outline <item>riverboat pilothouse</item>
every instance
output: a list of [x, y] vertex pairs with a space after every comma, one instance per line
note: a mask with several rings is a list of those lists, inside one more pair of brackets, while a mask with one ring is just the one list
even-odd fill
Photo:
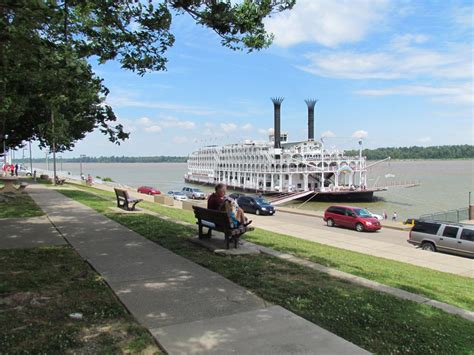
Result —
[[192, 183], [213, 185], [220, 182], [225, 184], [232, 189], [277, 195], [280, 202], [303, 198], [311, 198], [315, 200], [356, 200], [365, 201], [372, 200], [374, 192], [385, 190], [384, 188], [372, 189], [367, 188], [367, 172], [369, 167], [366, 160], [362, 155], [362, 140], [359, 141], [360, 150], [358, 156], [346, 156], [343, 151], [329, 150], [324, 147], [324, 140], [314, 141], [314, 107], [317, 100], [305, 100], [308, 107], [308, 140], [298, 142], [288, 142], [288, 135], [280, 132], [280, 117], [282, 98], [273, 98], [274, 110], [274, 133], [270, 135], [268, 142], [247, 141], [237, 144], [230, 144], [222, 146], [212, 145], [203, 147], [188, 156], [188, 170], [184, 181]]

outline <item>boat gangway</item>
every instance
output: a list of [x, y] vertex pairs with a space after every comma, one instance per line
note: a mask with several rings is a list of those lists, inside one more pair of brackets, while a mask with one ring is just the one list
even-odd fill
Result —
[[303, 191], [287, 193], [280, 194], [271, 199], [271, 203], [274, 205], [284, 204], [284, 203], [297, 199], [302, 198], [315, 193], [316, 192], [309, 190], [311, 191]]

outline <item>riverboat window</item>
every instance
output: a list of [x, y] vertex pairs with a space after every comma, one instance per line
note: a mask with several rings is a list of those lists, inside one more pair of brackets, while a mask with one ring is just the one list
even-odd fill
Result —
[[446, 226], [443, 232], [443, 236], [445, 237], [452, 238], [456, 238], [459, 228], [456, 227]]
[[461, 239], [469, 241], [474, 242], [474, 230], [464, 228], [462, 232], [460, 237]]
[[422, 222], [418, 222], [413, 226], [412, 231], [436, 235], [440, 227], [440, 224], [436, 223]]

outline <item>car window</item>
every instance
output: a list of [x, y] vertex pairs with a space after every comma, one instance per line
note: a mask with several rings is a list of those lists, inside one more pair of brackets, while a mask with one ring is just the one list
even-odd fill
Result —
[[353, 210], [349, 209], [345, 209], [345, 215], [348, 216], [356, 216], [355, 212]]
[[327, 210], [327, 212], [334, 213], [335, 212], [335, 208], [333, 207], [329, 207]]
[[470, 241], [474, 242], [474, 230], [465, 228], [465, 229], [462, 230], [460, 238], [464, 240]]
[[336, 207], [334, 213], [336, 214], [343, 215], [345, 214], [345, 210], [344, 208]]
[[412, 231], [436, 235], [440, 227], [440, 224], [436, 223], [424, 222], [417, 222], [412, 229]]
[[443, 232], [443, 236], [446, 237], [452, 238], [456, 238], [459, 229], [458, 227], [446, 226]]
[[357, 215], [361, 217], [372, 217], [372, 214], [367, 211], [368, 210], [362, 209], [355, 209], [356, 216]]

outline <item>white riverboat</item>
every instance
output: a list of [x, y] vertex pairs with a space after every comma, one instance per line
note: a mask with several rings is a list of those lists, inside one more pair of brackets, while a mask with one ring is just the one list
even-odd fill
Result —
[[286, 133], [280, 133], [280, 109], [282, 98], [272, 99], [274, 106], [274, 134], [270, 135], [268, 142], [248, 141], [237, 144], [218, 145], [205, 146], [190, 154], [188, 158], [188, 171], [185, 177], [185, 181], [191, 183], [213, 185], [219, 183], [225, 183], [231, 189], [256, 192], [266, 194], [279, 194], [281, 202], [313, 195], [313, 199], [324, 200], [371, 200], [375, 191], [385, 190], [384, 188], [372, 189], [367, 188], [367, 174], [368, 168], [366, 158], [362, 156], [362, 141], [359, 141], [360, 148], [358, 156], [346, 156], [343, 151], [325, 149], [323, 140], [319, 141], [314, 141], [314, 105], [317, 100], [306, 100], [308, 107], [308, 140], [297, 142], [288, 142], [288, 137]]

